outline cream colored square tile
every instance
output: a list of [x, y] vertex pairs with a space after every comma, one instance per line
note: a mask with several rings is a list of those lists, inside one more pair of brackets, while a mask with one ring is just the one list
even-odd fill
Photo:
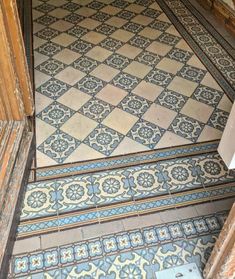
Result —
[[49, 98], [46, 96], [36, 91], [35, 94], [35, 113], [38, 114], [40, 112], [52, 103], [54, 101], [50, 98]]
[[139, 31], [139, 35], [143, 36], [152, 40], [154, 40], [159, 37], [162, 33], [161, 31], [148, 27], [145, 27], [140, 33]]
[[106, 157], [105, 156], [92, 148], [82, 143], [75, 149], [75, 151], [63, 162], [65, 163], [78, 162], [88, 160], [92, 160], [102, 158]]
[[82, 56], [78, 53], [70, 50], [66, 48], [64, 49], [60, 52], [53, 56], [53, 58], [62, 62], [65, 64], [69, 65], [70, 64], [75, 61], [80, 57]]
[[173, 91], [177, 92], [184, 95], [188, 97], [190, 97], [196, 88], [197, 88], [198, 84], [194, 82], [184, 79], [180, 77], [176, 76], [171, 82], [168, 86], [168, 90], [169, 89]]
[[151, 43], [146, 49], [146, 50], [162, 56], [165, 56], [172, 48], [172, 46], [166, 45], [166, 44], [154, 41], [154, 42]]
[[127, 24], [127, 20], [114, 16], [115, 17], [112, 17], [106, 21], [107, 24], [118, 28], [122, 27], [126, 22]]
[[105, 7], [101, 9], [101, 12], [108, 13], [106, 14], [114, 15], [120, 12], [121, 10], [122, 9], [109, 5], [105, 6]]
[[33, 27], [33, 32], [34, 34], [40, 31], [45, 28], [45, 26], [36, 22], [34, 22]]
[[49, 15], [50, 15], [54, 17], [59, 18], [61, 19], [65, 17], [69, 14], [71, 13], [68, 11], [68, 10], [60, 8], [57, 8], [55, 9], [50, 12], [49, 11]]
[[181, 39], [176, 45], [175, 47], [181, 49], [191, 52], [193, 52], [191, 48], [189, 46], [185, 41], [184, 39]]
[[35, 70], [34, 69], [35, 84], [36, 89], [38, 87], [50, 79], [51, 77], [39, 71]]
[[40, 119], [36, 118], [36, 145], [38, 146], [42, 143], [56, 131], [56, 128], [48, 124]]
[[138, 120], [138, 118], [137, 117], [126, 112], [118, 108], [116, 108], [104, 119], [103, 124], [115, 130], [124, 135], [128, 134], [127, 133], [134, 125]]
[[42, 2], [38, 0], [34, 0], [32, 3], [32, 7], [35, 8], [40, 5], [42, 4]]
[[151, 67], [144, 64], [140, 63], [136, 61], [134, 61], [130, 63], [123, 71], [130, 74], [140, 78], [144, 78], [150, 71], [152, 69]]
[[124, 137], [124, 139], [122, 141], [114, 151], [112, 152], [112, 156], [115, 156], [120, 155], [133, 153], [147, 151], [149, 150], [149, 148], [127, 137]]
[[33, 45], [34, 49], [35, 49], [41, 46], [47, 42], [47, 41], [36, 36], [34, 36], [34, 40]]
[[86, 55], [87, 56], [94, 59], [94, 60], [98, 60], [98, 61], [102, 62], [109, 57], [112, 53], [112, 52], [103, 48], [99, 46], [96, 46], [90, 50]]
[[140, 82], [137, 87], [136, 86], [132, 92], [144, 98], [153, 102], [160, 94], [164, 89], [163, 87], [147, 82], [143, 80], [143, 81]]
[[178, 37], [182, 37], [181, 36], [174, 26], [172, 25], [165, 31], [168, 33]]
[[80, 25], [82, 27], [86, 28], [90, 30], [92, 30], [99, 26], [101, 23], [99, 21], [91, 19], [92, 18], [87, 18], [78, 23], [78, 25]]
[[61, 127], [61, 130], [75, 138], [81, 141], [85, 139], [95, 128], [98, 124], [98, 123], [78, 113], [76, 113]]
[[101, 79], [107, 82], [111, 81], [120, 71], [109, 66], [104, 64], [101, 64], [91, 72], [91, 75], [96, 76], [96, 77]]
[[195, 67], [199, 68], [203, 70], [207, 70], [206, 69], [199, 59], [196, 55], [194, 55], [188, 60], [187, 64], [192, 66]]
[[83, 8], [79, 8], [76, 12], [76, 14], [78, 14], [85, 17], [89, 17], [93, 15], [97, 12], [96, 10], [88, 7], [81, 7]]
[[140, 13], [146, 8], [144, 6], [136, 4], [131, 4], [125, 8], [126, 10], [136, 13]]
[[86, 41], [94, 44], [98, 44], [103, 40], [107, 37], [106, 36], [102, 34], [98, 33], [94, 31], [90, 31], [81, 38], [82, 39]]
[[175, 74], [184, 66], [184, 64], [180, 62], [167, 58], [163, 58], [156, 66], [156, 68], [170, 73]]
[[44, 13], [38, 11], [33, 9], [32, 13], [33, 17], [33, 20], [35, 20], [40, 17], [44, 15]]
[[75, 41], [77, 40], [77, 38], [68, 34], [64, 33], [61, 33], [61, 34], [51, 40], [51, 41], [60, 45], [66, 47], [71, 44]]
[[134, 59], [137, 55], [141, 53], [142, 50], [141, 49], [134, 46], [132, 46], [129, 44], [125, 44], [120, 48], [116, 51], [116, 52], [127, 57], [131, 59]]
[[50, 27], [59, 31], [64, 32], [71, 28], [73, 25], [73, 24], [63, 20], [59, 20], [55, 22], [50, 25]]
[[158, 20], [163, 21], [168, 23], [172, 23], [171, 22], [168, 18], [165, 13], [160, 14], [157, 18]]
[[201, 84], [208, 86], [221, 91], [221, 88], [215, 80], [211, 75], [210, 73], [206, 73], [206, 74], [201, 82]]
[[55, 76], [55, 78], [56, 78], [68, 84], [73, 85], [76, 83], [86, 75], [86, 74], [80, 71], [73, 68], [74, 67], [69, 66]]
[[159, 5], [155, 2], [149, 6], [149, 8], [160, 11], [162, 11], [162, 10]]
[[[79, 1], [79, 4], [83, 6], [85, 6], [94, 1], [92, 0], [82, 0], [84, 1]], [[75, 2], [76, 2], [76, 1], [75, 0]]]
[[67, 1], [65, 0], [49, 0], [47, 3], [57, 7], [63, 6], [62, 5], [67, 3]]
[[202, 142], [207, 141], [220, 139], [222, 135], [222, 131], [218, 130], [207, 125], [206, 124], [200, 135], [197, 141], [198, 142]]
[[134, 36], [134, 34], [128, 31], [120, 29], [116, 30], [116, 31], [112, 33], [110, 37], [111, 37], [120, 41], [125, 42], [126, 42]]
[[146, 26], [150, 24], [154, 19], [143, 15], [138, 15], [136, 16], [131, 20], [132, 22]]
[[40, 152], [41, 151], [36, 151], [37, 165], [37, 167], [43, 167], [57, 165], [57, 162], [52, 159], [46, 155]]
[[226, 111], [226, 112], [230, 113], [230, 112], [232, 108], [232, 103], [226, 95], [224, 94], [219, 103], [217, 107], [222, 110]]
[[46, 61], [49, 57], [40, 53], [36, 51], [34, 51], [34, 67], [36, 67]]
[[59, 99], [58, 97], [57, 101], [72, 109], [76, 111], [80, 109], [84, 104], [90, 100], [91, 96], [82, 92], [81, 91], [74, 88], [72, 88], [65, 92]]
[[125, 91], [119, 88], [112, 85], [108, 84], [96, 95], [96, 97], [102, 100], [115, 106], [119, 104], [119, 103], [128, 93]]
[[166, 131], [158, 143], [155, 148], [157, 149], [169, 147], [175, 146], [179, 146], [189, 144], [193, 143], [192, 142], [186, 139], [168, 131]]
[[214, 108], [205, 104], [192, 99], [189, 99], [181, 110], [181, 113], [193, 118], [200, 121], [204, 123], [207, 123], [214, 109]]
[[142, 118], [152, 123], [165, 129], [167, 129], [170, 125], [176, 116], [177, 114], [176, 112], [161, 106], [153, 103], [143, 116]]

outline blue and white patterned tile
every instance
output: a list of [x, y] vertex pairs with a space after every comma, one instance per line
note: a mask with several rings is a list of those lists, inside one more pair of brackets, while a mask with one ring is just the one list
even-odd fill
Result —
[[176, 61], [184, 63], [188, 62], [188, 60], [192, 57], [192, 53], [185, 50], [180, 49], [176, 48], [174, 48], [166, 55], [171, 59], [176, 60]]
[[148, 47], [150, 45], [151, 41], [151, 40], [142, 36], [138, 35], [136, 36], [134, 36], [129, 42], [131, 45], [139, 48], [144, 49]]
[[49, 27], [47, 27], [41, 30], [34, 34], [38, 37], [42, 39], [50, 41], [51, 40], [57, 36], [58, 36], [60, 32], [57, 30], [53, 29]]
[[94, 95], [98, 93], [105, 85], [105, 83], [101, 80], [95, 77], [88, 75], [87, 75], [77, 83], [76, 87], [83, 92], [88, 94], [90, 95]]
[[73, 64], [73, 67], [76, 69], [86, 73], [89, 73], [97, 67], [98, 65], [97, 61], [93, 59], [86, 57], [80, 57], [80, 58], [76, 60]]
[[116, 54], [116, 53], [110, 56], [110, 57], [106, 59], [105, 63], [109, 66], [110, 66], [119, 70], [121, 70], [127, 66], [129, 63], [130, 65], [130, 60], [126, 57], [119, 54]]
[[184, 78], [194, 82], [201, 82], [206, 73], [207, 72], [198, 68], [186, 65], [179, 71], [178, 75]]
[[52, 42], [47, 42], [36, 49], [34, 50], [40, 53], [41, 54], [48, 56], [52, 56], [56, 54], [62, 50], [62, 47], [59, 45]]
[[158, 41], [165, 44], [172, 46], [174, 46], [179, 42], [180, 38], [176, 36], [166, 33], [162, 33], [157, 39], [157, 41]]
[[177, 112], [180, 112], [187, 100], [187, 97], [183, 95], [173, 91], [166, 89], [156, 98], [155, 103], [159, 103], [160, 105], [168, 108]]
[[44, 62], [36, 67], [36, 70], [38, 70], [43, 73], [47, 75], [54, 76], [60, 72], [65, 69], [66, 65], [59, 61], [54, 59], [48, 59], [48, 60]]
[[161, 59], [162, 58], [158, 55], [144, 50], [145, 51], [143, 51], [137, 56], [137, 60], [141, 63], [145, 64], [149, 66], [155, 66]]
[[225, 111], [219, 109], [215, 109], [210, 118], [208, 122], [208, 125], [221, 131], [223, 131], [227, 122], [229, 115], [229, 113]]
[[147, 81], [148, 81], [154, 84], [165, 87], [172, 81], [173, 75], [167, 72], [161, 71], [163, 70], [153, 69], [146, 77]]
[[219, 91], [215, 89], [206, 86], [200, 85], [199, 85], [192, 95], [192, 98], [196, 99], [196, 100], [209, 105], [211, 106], [215, 106], [216, 107], [219, 103], [223, 95], [222, 91]]

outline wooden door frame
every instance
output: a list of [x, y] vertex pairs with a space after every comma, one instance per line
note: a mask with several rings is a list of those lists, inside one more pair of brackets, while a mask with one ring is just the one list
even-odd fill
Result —
[[19, 221], [19, 209], [22, 198], [24, 187], [32, 159], [32, 155], [34, 140], [33, 130], [29, 119], [34, 113], [32, 86], [27, 64], [24, 45], [18, 13], [16, 0], [0, 0], [0, 42], [1, 46], [0, 59], [0, 278], [6, 278], [8, 273], [9, 259], [11, 255], [14, 242], [17, 225]]

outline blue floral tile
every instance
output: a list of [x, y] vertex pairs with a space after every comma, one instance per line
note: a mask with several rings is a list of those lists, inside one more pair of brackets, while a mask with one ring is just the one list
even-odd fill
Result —
[[199, 85], [192, 95], [192, 98], [196, 99], [198, 101], [206, 104], [211, 106], [215, 106], [216, 107], [220, 101], [223, 95], [223, 92], [217, 90], [203, 85]]
[[114, 0], [111, 4], [112, 6], [122, 9], [126, 8], [129, 4], [129, 3], [123, 0]]
[[104, 252], [108, 254], [109, 253], [116, 252], [118, 251], [117, 242], [115, 237], [105, 237], [102, 239], [104, 250]]
[[43, 25], [47, 26], [52, 24], [53, 23], [57, 21], [57, 18], [54, 17], [46, 14], [36, 19], [35, 22], [36, 22]]
[[113, 26], [107, 24], [103, 24], [101, 25], [97, 27], [96, 27], [95, 31], [102, 34], [107, 35], [107, 36], [112, 34], [117, 28]]
[[107, 103], [101, 100], [94, 98], [93, 98], [87, 102], [79, 111], [82, 114], [93, 120], [94, 120], [100, 123], [104, 119], [106, 118], [113, 109], [114, 107]]
[[92, 132], [83, 142], [98, 151], [107, 156], [110, 156], [122, 140], [124, 136], [110, 128], [106, 127], [105, 126], [100, 124], [97, 128], [92, 131]]
[[153, 69], [146, 77], [147, 81], [155, 84], [158, 85], [165, 87], [172, 81], [173, 77], [173, 75], [169, 73], [165, 72], [161, 70]]
[[59, 130], [57, 130], [48, 138], [40, 145], [38, 146], [37, 150], [45, 154], [49, 157], [54, 160], [58, 163], [63, 163], [66, 158], [79, 146], [80, 142], [76, 139], [65, 133]]
[[154, 149], [154, 148], [158, 142], [165, 131], [165, 130], [149, 122], [145, 121], [141, 119], [141, 120], [138, 121], [128, 133], [127, 136], [140, 143], [150, 148], [150, 149]]
[[85, 54], [90, 50], [94, 47], [93, 46], [92, 44], [85, 41], [82, 41], [81, 39], [79, 40], [78, 40], [73, 43], [69, 46], [69, 49], [83, 55], [84, 54]]
[[31, 272], [32, 271], [34, 271], [42, 269], [44, 263], [43, 258], [43, 254], [39, 253], [35, 254], [34, 254], [29, 257], [29, 263]]
[[102, 22], [104, 22], [107, 21], [110, 17], [111, 19], [111, 15], [104, 13], [100, 11], [98, 12], [91, 17], [92, 19]]
[[114, 53], [116, 54], [111, 55], [105, 62], [107, 65], [120, 70], [126, 67], [130, 62], [130, 61], [127, 57]]
[[49, 40], [47, 41], [51, 40], [56, 37], [59, 33], [60, 32], [56, 30], [49, 27], [47, 27], [37, 32], [35, 35], [40, 38], [45, 40]]
[[72, 13], [64, 17], [64, 20], [69, 22], [73, 24], [77, 24], [83, 20], [85, 19], [85, 17], [77, 14], [76, 13]]
[[102, 9], [105, 5], [104, 3], [97, 1], [93, 1], [91, 2], [86, 6], [92, 9], [98, 10]]
[[137, 60], [141, 63], [143, 63], [149, 66], [155, 66], [161, 59], [162, 58], [158, 55], [147, 51], [143, 51], [137, 56]]
[[60, 72], [64, 69], [65, 69], [66, 65], [61, 62], [54, 59], [48, 59], [48, 60], [37, 66], [36, 69], [47, 75], [54, 76]]
[[48, 42], [44, 44], [36, 49], [34, 50], [44, 55], [51, 56], [55, 55], [56, 54], [62, 50], [62, 47], [59, 45], [52, 42]]
[[80, 8], [82, 7], [78, 4], [73, 2], [66, 2], [63, 6], [62, 4], [62, 8], [67, 10], [71, 12], [74, 12]]
[[228, 119], [229, 113], [219, 109], [215, 109], [210, 118], [207, 124], [212, 127], [217, 129], [223, 131], [226, 125]]
[[198, 82], [198, 84], [202, 80], [206, 73], [206, 71], [199, 69], [198, 68], [186, 65], [178, 72], [178, 75], [184, 78], [194, 82]]
[[137, 35], [133, 37], [129, 42], [131, 45], [142, 49], [146, 48], [151, 42], [151, 40], [142, 36], [138, 35]]
[[95, 95], [97, 93], [104, 87], [105, 83], [101, 80], [95, 77], [88, 75], [87, 75], [79, 81], [76, 85], [77, 88], [83, 92], [88, 94], [91, 95]]
[[107, 38], [103, 40], [100, 44], [100, 46], [111, 51], [115, 51], [120, 48], [123, 44], [124, 43], [120, 41], [112, 38]]
[[113, 84], [118, 87], [125, 90], [132, 90], [137, 86], [140, 81], [138, 78], [128, 74], [124, 73], [121, 73], [117, 75], [112, 81]]
[[49, 124], [57, 128], [59, 128], [76, 112], [71, 109], [70, 108], [55, 101], [48, 106], [36, 116], [36, 117]]
[[133, 115], [140, 117], [147, 111], [151, 104], [150, 102], [143, 98], [133, 94], [129, 94], [119, 103], [118, 107], [127, 112]]
[[43, 13], [47, 13], [55, 9], [56, 7], [47, 3], [42, 3], [44, 4], [35, 7], [35, 11], [36, 10]]
[[179, 42], [180, 38], [170, 34], [166, 33], [162, 33], [157, 39], [157, 41], [158, 41], [165, 44], [172, 46], [176, 45]]
[[130, 20], [136, 16], [137, 15], [133, 12], [125, 10], [121, 10], [116, 16], [120, 18], [127, 19], [125, 20]]
[[155, 29], [163, 32], [170, 27], [171, 24], [170, 23], [157, 20], [153, 21], [152, 24], [151, 22], [149, 26]]
[[78, 59], [72, 64], [74, 68], [86, 73], [90, 73], [93, 70], [98, 66], [98, 62], [97, 61], [87, 57], [84, 56]]
[[68, 264], [74, 262], [75, 257], [74, 255], [74, 251], [73, 247], [69, 246], [65, 247], [59, 249], [60, 256], [60, 260], [62, 264]]
[[59, 98], [61, 96], [71, 88], [71, 86], [61, 81], [54, 78], [51, 78], [50, 80], [46, 82], [36, 89], [38, 92], [46, 96], [55, 100]]
[[76, 38], [80, 38], [84, 35], [89, 32], [88, 29], [84, 28], [80, 26], [74, 25], [76, 26], [74, 26], [66, 32], [70, 35], [78, 37]]
[[204, 126], [204, 124], [196, 120], [186, 116], [179, 114], [178, 114], [171, 124], [168, 130], [184, 138], [188, 139], [193, 142], [196, 142], [201, 133]]
[[74, 252], [75, 258], [78, 262], [84, 259], [88, 259], [89, 255], [88, 248], [88, 246], [86, 242], [81, 242], [83, 243], [79, 243], [74, 246]]
[[157, 98], [155, 102], [160, 105], [175, 111], [177, 112], [181, 112], [180, 111], [186, 102], [188, 98], [185, 96], [173, 91], [166, 89], [157, 97]]
[[58, 255], [59, 253], [57, 249], [50, 249], [52, 250], [47, 250], [44, 254], [44, 264], [46, 268], [49, 268], [58, 266], [59, 262], [59, 255]]
[[168, 57], [171, 59], [175, 60], [179, 62], [185, 63], [192, 57], [192, 53], [189, 52], [181, 49], [175, 48], [174, 48], [167, 54], [167, 58]]
[[127, 22], [122, 28], [127, 31], [134, 33], [138, 33], [142, 30], [143, 30], [144, 27], [142, 25], [132, 22]]

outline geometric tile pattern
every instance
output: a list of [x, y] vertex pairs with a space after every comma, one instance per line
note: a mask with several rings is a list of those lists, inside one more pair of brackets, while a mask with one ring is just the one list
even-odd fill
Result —
[[157, 225], [140, 229], [126, 231], [110, 235], [105, 235], [99, 238], [94, 238], [61, 246], [26, 254], [15, 255], [12, 260], [12, 267], [10, 271], [12, 278], [24, 278], [21, 276], [27, 276], [27, 278], [78, 278], [82, 273], [84, 277], [91, 278], [133, 278], [153, 278], [152, 275], [157, 271], [188, 263], [195, 262], [202, 271], [227, 216], [227, 212], [218, 212], [220, 213], [186, 219], [161, 225]]
[[[48, 129], [37, 129], [37, 167], [85, 160], [81, 154], [87, 153], [86, 159], [95, 159], [185, 144], [219, 139], [226, 123], [231, 104], [228, 98], [209, 73], [157, 3], [151, 0], [147, 1], [136, 0], [131, 2], [124, 0], [112, 0], [107, 3], [97, 1], [77, 3], [66, 0], [56, 3], [52, 1], [42, 0], [34, 2], [35, 20], [34, 46], [37, 63], [35, 69], [37, 107], [36, 126], [45, 122]], [[227, 66], [219, 68], [232, 84], [231, 62], [229, 56], [223, 55], [224, 62], [216, 52], [216, 61]], [[203, 30], [203, 37], [198, 35], [198, 42], [202, 48], [203, 38], [207, 43], [207, 51], [215, 52], [218, 44], [207, 31]], [[186, 8], [187, 17], [177, 14], [181, 20], [193, 19], [185, 28], [189, 29], [192, 24], [200, 24]], [[88, 135], [75, 132], [83, 127], [90, 127], [91, 120], [93, 128]], [[167, 0], [168, 10], [183, 6], [176, 0], [175, 6]], [[74, 114], [80, 120], [75, 123], [73, 119]], [[63, 142], [63, 146], [54, 147]], [[218, 53], [222, 54], [222, 46]]]

